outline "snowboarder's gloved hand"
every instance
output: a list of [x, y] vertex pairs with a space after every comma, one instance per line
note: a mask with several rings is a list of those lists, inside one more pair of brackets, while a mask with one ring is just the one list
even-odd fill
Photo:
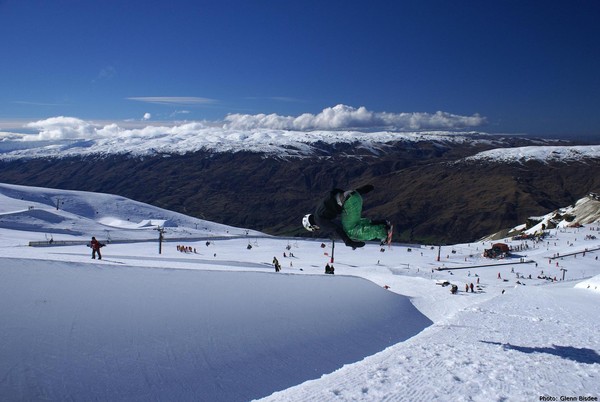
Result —
[[357, 192], [362, 195], [367, 193], [373, 190], [374, 188], [374, 186], [370, 184], [367, 184], [356, 189]]

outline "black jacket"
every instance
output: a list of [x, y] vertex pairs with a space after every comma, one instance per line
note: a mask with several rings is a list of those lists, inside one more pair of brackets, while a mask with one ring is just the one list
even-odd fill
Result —
[[[336, 196], [345, 191], [337, 188], [330, 191], [328, 195], [318, 204], [314, 215], [317, 226], [319, 226], [321, 230], [328, 232], [334, 232], [339, 235], [347, 246], [355, 248], [362, 247], [366, 244], [360, 241], [355, 241], [349, 238], [345, 231], [344, 231], [340, 221], [336, 220], [342, 211], [342, 207], [337, 203]], [[373, 185], [366, 185], [355, 190], [361, 195], [367, 193], [373, 189]]]

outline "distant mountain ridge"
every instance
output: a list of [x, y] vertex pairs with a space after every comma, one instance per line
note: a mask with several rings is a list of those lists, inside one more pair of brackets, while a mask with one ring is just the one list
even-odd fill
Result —
[[[139, 149], [152, 150], [139, 156], [128, 152], [71, 154], [62, 147], [46, 148], [43, 156], [34, 156], [22, 150], [5, 151], [0, 158], [0, 182], [117, 194], [163, 208], [228, 225], [253, 229], [272, 234], [308, 236], [300, 224], [301, 216], [312, 211], [320, 198], [333, 187], [350, 188], [371, 182], [376, 190], [365, 196], [364, 215], [371, 217], [387, 217], [396, 224], [396, 240], [439, 243], [467, 242], [518, 224], [533, 215], [539, 215], [572, 203], [591, 191], [600, 193], [600, 159], [598, 147], [588, 146], [574, 158], [483, 158], [475, 156], [496, 153], [500, 155], [522, 154], [522, 148], [541, 151], [534, 154], [555, 156], [578, 145], [563, 141], [532, 139], [510, 136], [443, 134], [402, 137], [378, 142], [374, 133], [362, 133], [357, 137], [344, 132], [332, 132], [328, 141], [302, 142], [283, 142], [270, 146], [267, 136], [265, 151], [258, 151], [251, 132], [236, 138], [236, 144], [246, 144], [247, 151], [217, 151], [201, 148], [181, 153], [167, 153], [152, 147], [153, 142], [137, 142]], [[283, 149], [289, 152], [270, 152]]]
[[484, 146], [488, 149], [497, 147], [535, 145], [568, 145], [562, 140], [526, 140], [512, 136], [496, 136], [478, 132], [432, 131], [399, 132], [393, 131], [360, 131], [344, 130], [326, 131], [322, 130], [306, 131], [265, 129], [243, 130], [202, 125], [202, 123], [193, 122], [171, 127], [148, 127], [128, 130], [115, 126], [107, 126], [101, 129], [89, 127], [64, 127], [56, 132], [52, 130], [43, 131], [36, 135], [21, 135], [13, 134], [4, 138], [0, 136], [0, 160], [8, 161], [26, 158], [54, 158], [123, 155], [138, 157], [149, 157], [161, 155], [179, 155], [198, 152], [225, 153], [246, 152], [254, 152], [276, 157], [301, 157], [321, 155], [328, 148], [350, 143], [364, 151], [376, 154], [386, 149], [389, 144], [402, 143], [408, 146], [421, 143], [430, 143]]

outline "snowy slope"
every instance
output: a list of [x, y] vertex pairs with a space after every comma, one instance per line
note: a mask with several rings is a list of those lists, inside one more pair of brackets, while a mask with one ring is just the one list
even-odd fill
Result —
[[596, 145], [590, 145], [588, 146], [532, 146], [512, 148], [499, 148], [481, 152], [464, 159], [466, 161], [490, 161], [506, 163], [518, 162], [522, 163], [530, 161], [553, 162], [567, 162], [581, 160], [587, 158], [592, 158], [596, 159], [600, 158], [600, 146]]
[[[317, 276], [272, 275], [267, 273], [166, 270], [57, 262], [49, 268], [46, 261], [2, 259], [1, 298], [4, 312], [0, 314], [2, 322], [9, 325], [0, 333], [2, 351], [0, 395], [20, 400], [50, 399], [153, 400], [200, 400], [221, 401], [242, 400], [265, 395], [313, 377], [315, 370], [333, 371], [341, 365], [356, 361], [416, 334], [431, 322], [415, 310], [409, 300], [382, 290], [368, 281], [342, 276], [323, 281]], [[351, 339], [337, 341], [341, 333]]]
[[576, 285], [577, 288], [586, 289], [598, 292], [600, 292], [600, 275], [584, 280], [580, 282]]
[[595, 193], [592, 193], [587, 196], [577, 201], [574, 205], [562, 208], [539, 217], [531, 217], [529, 221], [538, 222], [538, 223], [527, 229], [522, 225], [514, 229], [508, 234], [511, 235], [517, 231], [521, 231], [526, 234], [534, 235], [542, 232], [544, 228], [562, 228], [575, 227], [581, 225], [586, 225], [600, 222], [600, 201]]
[[[322, 274], [332, 252], [329, 241], [323, 249], [320, 242], [268, 237], [252, 237], [233, 235], [224, 240], [221, 230], [210, 242], [192, 239], [166, 242], [160, 255], [154, 240], [127, 244], [110, 243], [103, 251], [103, 261], [91, 260], [88, 247], [77, 245], [54, 247], [28, 247], [29, 241], [48, 235], [57, 243], [64, 239], [88, 240], [96, 232], [87, 227], [111, 217], [114, 223], [160, 219], [176, 219], [165, 211], [125, 201], [105, 215], [95, 213], [97, 204], [116, 204], [120, 197], [78, 193], [78, 208], [51, 213], [56, 191], [1, 185], [0, 190], [0, 328], [0, 400], [244, 400], [263, 398], [268, 401], [491, 400], [539, 400], [540, 396], [600, 397], [600, 293], [592, 288], [600, 282], [600, 223], [551, 229], [543, 242], [504, 240], [517, 250], [514, 257], [497, 261], [480, 256], [490, 242], [441, 247], [438, 260], [438, 247], [393, 245], [382, 252], [375, 243], [354, 251], [339, 245], [335, 249], [335, 276]], [[31, 205], [45, 212], [45, 217], [22, 215], [22, 220], [4, 222], [4, 218]], [[196, 219], [181, 217], [169, 230], [194, 232]], [[146, 224], [137, 229], [113, 227], [110, 236], [127, 238]], [[63, 233], [48, 220], [68, 220], [72, 233]], [[459, 285], [459, 294], [451, 295], [445, 281]], [[284, 269], [276, 274], [271, 264], [275, 255]], [[475, 292], [465, 292], [465, 284], [475, 283]], [[178, 252], [181, 243], [196, 251]]]
[[156, 229], [160, 227], [167, 228], [171, 237], [189, 237], [251, 235], [264, 234], [254, 231], [235, 228], [191, 217], [178, 213], [154, 207], [119, 196], [78, 191], [47, 189], [5, 184], [0, 184], [0, 227], [39, 233], [31, 236], [31, 241], [59, 240], [56, 235], [61, 234], [60, 240], [73, 240], [90, 237], [94, 235], [106, 241], [156, 239], [158, 235]]
[[304, 401], [325, 400], [370, 401], [390, 400], [425, 401], [429, 400], [476, 401], [505, 400], [516, 401], [539, 400], [543, 396], [555, 397], [566, 396], [599, 396], [598, 376], [600, 372], [600, 358], [597, 337], [599, 326], [593, 317], [598, 317], [598, 295], [557, 287], [517, 287], [503, 296], [462, 309], [449, 319], [438, 323], [418, 336], [366, 359], [360, 364], [345, 367], [322, 378], [285, 391], [276, 393], [264, 401]]

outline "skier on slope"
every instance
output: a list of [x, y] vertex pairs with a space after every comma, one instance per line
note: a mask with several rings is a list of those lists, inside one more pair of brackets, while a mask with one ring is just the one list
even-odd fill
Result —
[[92, 259], [96, 259], [96, 252], [98, 255], [98, 259], [102, 259], [100, 248], [105, 246], [104, 244], [99, 242], [95, 237], [92, 237], [92, 239], [89, 246], [92, 248]]
[[[353, 248], [363, 247], [368, 240], [380, 240], [382, 244], [387, 243], [391, 240], [392, 225], [386, 220], [372, 220], [361, 217], [363, 201], [361, 196], [375, 189], [372, 185], [365, 185], [354, 190], [344, 191], [340, 189], [333, 189], [318, 205], [314, 214], [308, 214], [304, 216], [302, 222], [304, 227], [310, 231], [323, 230], [337, 233], [343, 240], [346, 245]], [[341, 216], [340, 222], [336, 219]]]

